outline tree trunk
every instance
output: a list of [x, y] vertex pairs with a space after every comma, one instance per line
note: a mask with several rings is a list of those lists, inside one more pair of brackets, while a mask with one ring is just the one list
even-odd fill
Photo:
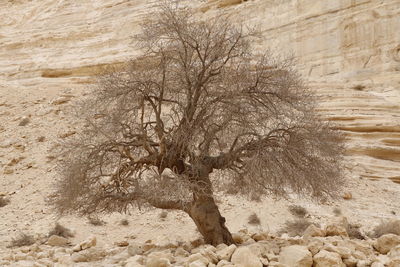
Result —
[[229, 245], [234, 243], [233, 239], [231, 234], [225, 225], [225, 219], [226, 218], [222, 217], [214, 200], [211, 196], [206, 197], [196, 198], [193, 203], [188, 212], [189, 216], [192, 218], [201, 234], [202, 234], [204, 238], [206, 243], [210, 244], [215, 246], [222, 243]]

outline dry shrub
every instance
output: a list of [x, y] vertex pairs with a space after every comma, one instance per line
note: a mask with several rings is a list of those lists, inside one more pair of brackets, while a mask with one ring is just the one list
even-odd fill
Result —
[[31, 235], [24, 233], [20, 233], [17, 237], [12, 239], [11, 242], [11, 244], [9, 246], [10, 248], [15, 247], [29, 246], [35, 243], [35, 238]]
[[106, 222], [97, 217], [93, 216], [89, 216], [88, 219], [89, 223], [95, 226], [102, 226], [106, 224]]
[[352, 87], [355, 91], [356, 90], [361, 91], [366, 88], [366, 86], [359, 84]]
[[304, 232], [312, 223], [306, 219], [302, 218], [297, 219], [292, 221], [286, 221], [284, 225], [278, 232], [278, 234], [286, 233], [290, 236], [292, 237], [297, 236], [302, 236]]
[[168, 216], [168, 212], [164, 210], [165, 211], [161, 211], [159, 215], [159, 218], [163, 220]]
[[129, 225], [129, 221], [127, 219], [123, 219], [120, 221], [120, 225], [127, 226]]
[[3, 207], [9, 204], [10, 202], [10, 200], [9, 199], [4, 197], [5, 196], [0, 196], [0, 207]]
[[360, 226], [355, 224], [348, 224], [347, 229], [346, 229], [349, 236], [351, 238], [364, 240], [365, 238], [365, 237], [361, 232], [360, 230]]
[[308, 211], [303, 207], [299, 205], [290, 205], [289, 208], [289, 212], [293, 215], [299, 218], [303, 218], [307, 215]]
[[260, 225], [261, 223], [260, 219], [256, 213], [252, 213], [248, 218], [248, 223], [252, 225]]
[[341, 216], [342, 214], [342, 212], [340, 208], [336, 207], [333, 209], [333, 212], [336, 217], [337, 216]]
[[66, 238], [71, 237], [75, 236], [74, 235], [71, 230], [63, 226], [58, 223], [56, 223], [54, 228], [49, 232], [48, 236], [56, 235], [59, 236]]
[[388, 221], [382, 222], [377, 226], [375, 227], [370, 235], [372, 237], [378, 238], [383, 235], [388, 234], [393, 234], [400, 235], [400, 220], [392, 220]]

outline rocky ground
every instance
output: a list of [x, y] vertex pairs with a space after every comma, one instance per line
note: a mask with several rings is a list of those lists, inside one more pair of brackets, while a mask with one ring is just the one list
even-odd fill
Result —
[[[360, 240], [354, 238], [354, 232], [348, 232], [349, 226], [346, 217], [340, 217], [328, 224], [322, 229], [312, 224], [307, 228], [302, 235], [291, 238], [286, 235], [278, 237], [267, 232], [252, 233], [246, 230], [242, 230], [233, 235], [235, 243], [229, 246], [221, 244], [216, 247], [202, 243], [200, 239], [189, 242], [176, 242], [160, 245], [149, 239], [145, 243], [127, 242], [119, 242], [114, 245], [99, 246], [95, 236], [90, 237], [86, 240], [77, 244], [71, 244], [70, 240], [57, 235], [53, 235], [39, 243], [10, 250], [0, 260], [1, 266], [33, 266], [37, 267], [64, 266], [93, 266], [158, 267], [177, 266], [200, 267], [226, 266], [257, 267], [267, 266], [282, 267], [385, 267], [400, 267], [400, 236], [395, 234], [385, 234], [375, 239]], [[400, 220], [392, 221], [392, 226], [400, 229]], [[68, 236], [65, 229], [57, 234]]]

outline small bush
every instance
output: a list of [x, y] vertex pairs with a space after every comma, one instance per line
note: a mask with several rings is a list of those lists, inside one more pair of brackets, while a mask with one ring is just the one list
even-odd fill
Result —
[[248, 223], [252, 225], [260, 225], [261, 223], [260, 219], [259, 218], [256, 213], [251, 214], [248, 218]]
[[359, 225], [352, 224], [348, 224], [347, 229], [346, 229], [349, 236], [351, 238], [364, 240], [365, 238], [365, 236], [361, 233]]
[[33, 236], [24, 233], [20, 233], [17, 237], [12, 239], [11, 242], [11, 244], [9, 246], [10, 248], [15, 247], [29, 246], [35, 243], [35, 240]]
[[306, 219], [302, 218], [301, 219], [297, 219], [293, 221], [286, 221], [284, 225], [278, 232], [278, 234], [286, 233], [290, 236], [292, 237], [297, 236], [302, 236], [307, 227], [311, 225], [312, 223]]
[[384, 222], [381, 223], [373, 229], [373, 232], [369, 235], [372, 237], [378, 238], [383, 235], [388, 234], [393, 234], [400, 235], [400, 221], [398, 220], [392, 220]]
[[336, 207], [333, 209], [333, 211], [334, 215], [339, 216], [343, 215], [342, 214], [342, 212], [340, 208]]
[[88, 217], [88, 219], [89, 223], [95, 226], [102, 226], [106, 224], [106, 222], [97, 217]]
[[9, 199], [4, 197], [5, 196], [0, 196], [0, 207], [3, 207], [9, 204], [10, 202], [10, 200]]
[[129, 221], [127, 219], [123, 219], [120, 221], [120, 225], [127, 226], [129, 225]]
[[308, 211], [303, 207], [299, 205], [291, 205], [287, 208], [289, 208], [289, 212], [293, 215], [299, 218], [303, 218], [307, 215]]
[[48, 236], [51, 237], [49, 236], [55, 235], [60, 236], [66, 238], [71, 237], [75, 236], [74, 235], [71, 230], [63, 226], [58, 223], [56, 223], [54, 228], [49, 232]]
[[163, 211], [159, 214], [159, 218], [163, 220], [168, 216], [168, 212], [164, 210], [165, 211]]
[[353, 89], [360, 91], [361, 91], [366, 88], [364, 85], [359, 84], [354, 86], [353, 85]]

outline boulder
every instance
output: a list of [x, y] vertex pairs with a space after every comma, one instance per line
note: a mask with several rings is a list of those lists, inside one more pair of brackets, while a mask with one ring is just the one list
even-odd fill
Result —
[[314, 263], [313, 267], [346, 267], [338, 253], [331, 252], [324, 250], [322, 250], [319, 252], [313, 257]]
[[313, 263], [312, 256], [311, 252], [309, 251], [307, 247], [298, 245], [292, 245], [294, 246], [283, 247], [279, 256], [279, 262], [285, 264], [289, 266], [304, 267], [311, 267]]
[[249, 248], [247, 247], [240, 247], [236, 249], [232, 255], [231, 260], [231, 262], [242, 267], [262, 267], [263, 265], [257, 256], [253, 254]]
[[387, 254], [390, 250], [398, 245], [400, 245], [400, 236], [392, 234], [387, 234], [378, 238], [373, 245], [373, 246], [379, 253], [383, 254]]
[[69, 244], [69, 240], [63, 237], [55, 235], [51, 235], [47, 242], [47, 245], [54, 246], [67, 246], [65, 245]]
[[220, 250], [218, 250], [217, 249], [216, 254], [219, 260], [223, 260], [230, 261], [232, 255], [237, 248], [237, 246], [233, 244]]

